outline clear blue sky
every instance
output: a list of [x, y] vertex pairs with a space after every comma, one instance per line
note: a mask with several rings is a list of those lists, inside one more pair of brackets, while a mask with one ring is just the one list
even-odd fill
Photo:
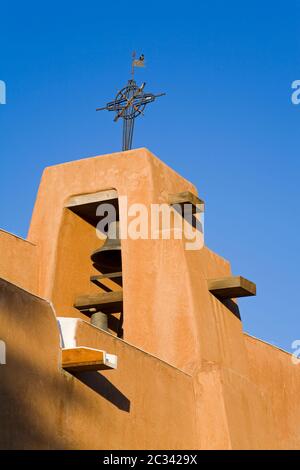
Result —
[[128, 81], [131, 50], [146, 54], [147, 68], [137, 70], [137, 81], [147, 81], [147, 90], [155, 92], [167, 91], [167, 95], [148, 107], [145, 116], [137, 122], [134, 147], [145, 146], [198, 187], [200, 196], [206, 200], [206, 242], [209, 247], [231, 261], [233, 272], [257, 282], [258, 294], [256, 298], [241, 299], [239, 303], [245, 331], [289, 350], [294, 339], [300, 338], [299, 271], [300, 267], [299, 228], [300, 163], [299, 159], [300, 107], [291, 103], [291, 82], [300, 78], [300, 2], [224, 1], [102, 1], [68, 2], [49, 1], [1, 2], [1, 45], [0, 79], [7, 83], [7, 105], [0, 107], [0, 163], [1, 175], [0, 198], [1, 228], [26, 237], [37, 189], [43, 168], [57, 163], [120, 150], [121, 126], [114, 124], [110, 113], [96, 113], [94, 109], [112, 99], [117, 89]]

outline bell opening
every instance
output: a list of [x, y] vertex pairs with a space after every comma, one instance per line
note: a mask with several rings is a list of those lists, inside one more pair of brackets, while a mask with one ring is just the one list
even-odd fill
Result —
[[121, 250], [109, 250], [104, 252], [96, 251], [91, 257], [92, 262], [94, 267], [99, 271], [105, 273], [122, 272]]

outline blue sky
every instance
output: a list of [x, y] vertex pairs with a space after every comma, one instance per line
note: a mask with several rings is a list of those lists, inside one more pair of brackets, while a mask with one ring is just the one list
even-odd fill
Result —
[[105, 104], [128, 79], [132, 49], [146, 55], [147, 69], [138, 69], [136, 79], [147, 83], [146, 91], [167, 92], [167, 96], [148, 106], [145, 116], [136, 123], [134, 147], [145, 146], [198, 187], [199, 194], [206, 202], [206, 242], [209, 247], [231, 261], [233, 272], [257, 282], [258, 292], [257, 298], [241, 299], [239, 303], [245, 331], [290, 351], [292, 340], [300, 338], [300, 304], [298, 299], [300, 258], [299, 249], [299, 229], [300, 161], [299, 157], [300, 107], [291, 103], [291, 83], [300, 77], [300, 2], [222, 1], [115, 1], [53, 2], [1, 2], [1, 44], [0, 79], [7, 83], [7, 105], [0, 105], [0, 164], [1, 174], [0, 201], [1, 227], [22, 236], [26, 236], [42, 170], [46, 166], [89, 156], [119, 151], [121, 143], [121, 124], [114, 124], [110, 113], [96, 113], [94, 108]]

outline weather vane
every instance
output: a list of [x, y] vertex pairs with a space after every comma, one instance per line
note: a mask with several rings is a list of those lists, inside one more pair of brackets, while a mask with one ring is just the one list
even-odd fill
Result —
[[135, 51], [132, 56], [132, 66], [131, 70], [132, 78], [128, 80], [128, 84], [118, 92], [114, 100], [114, 101], [107, 103], [105, 107], [97, 108], [96, 111], [106, 110], [115, 112], [116, 114], [113, 122], [117, 122], [121, 117], [123, 120], [123, 145], [122, 147], [123, 151], [131, 149], [132, 145], [135, 118], [144, 114], [143, 112], [147, 104], [153, 102], [157, 97], [164, 96], [165, 93], [155, 95], [151, 93], [145, 93], [144, 90], [146, 83], [142, 83], [139, 87], [134, 79], [134, 75], [135, 67], [145, 67], [145, 61], [143, 53], [137, 60]]

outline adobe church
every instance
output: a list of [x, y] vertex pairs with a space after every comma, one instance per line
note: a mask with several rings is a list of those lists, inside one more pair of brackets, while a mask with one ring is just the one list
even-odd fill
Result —
[[229, 262], [205, 246], [195, 250], [186, 250], [184, 238], [160, 237], [150, 239], [123, 237], [97, 237], [97, 208], [108, 203], [116, 208], [118, 230], [124, 230], [125, 218], [119, 207], [119, 199], [126, 196], [128, 204], [165, 204], [173, 212], [173, 205], [188, 205], [196, 218], [196, 207], [203, 203], [194, 186], [144, 148], [70, 162], [46, 168], [41, 180], [27, 239], [0, 230], [0, 337], [3, 352], [0, 367], [0, 449], [295, 449], [300, 447], [300, 405], [298, 397], [300, 386], [300, 372], [288, 353], [243, 332], [243, 310], [238, 308], [237, 297], [256, 295], [256, 285], [239, 273], [232, 273]]

